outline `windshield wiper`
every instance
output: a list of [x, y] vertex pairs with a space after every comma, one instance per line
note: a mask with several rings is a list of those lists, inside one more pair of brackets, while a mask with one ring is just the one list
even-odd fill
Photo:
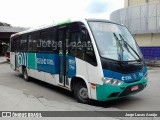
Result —
[[124, 40], [124, 38], [128, 41], [127, 39], [120, 34], [119, 35], [120, 37], [125, 44], [125, 46], [124, 44], [125, 48], [129, 51], [127, 52], [130, 52], [135, 59], [136, 59], [136, 58], [129, 49], [128, 46], [132, 49], [133, 52], [137, 55], [140, 60], [141, 60], [141, 57], [139, 55], [129, 43]]
[[[115, 33], [113, 33], [114, 36], [116, 40], [117, 50], [118, 55], [118, 59], [121, 61], [123, 61], [123, 53], [124, 51], [121, 43], [120, 42], [120, 41]], [[120, 49], [119, 50], [119, 48], [120, 48]]]

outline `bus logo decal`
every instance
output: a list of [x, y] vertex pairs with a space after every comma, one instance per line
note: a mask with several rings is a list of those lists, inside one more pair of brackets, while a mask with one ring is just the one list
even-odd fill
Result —
[[68, 74], [69, 78], [71, 78], [76, 75], [76, 61], [75, 57], [69, 56], [68, 57]]
[[23, 65], [27, 66], [27, 54], [25, 53], [18, 53], [18, 63], [19, 65]]
[[133, 76], [133, 78], [136, 80], [137, 77], [135, 73]]

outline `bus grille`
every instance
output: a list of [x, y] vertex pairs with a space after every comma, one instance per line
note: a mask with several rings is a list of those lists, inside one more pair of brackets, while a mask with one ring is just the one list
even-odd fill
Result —
[[131, 91], [131, 88], [136, 85], [129, 86], [125, 88], [125, 90], [118, 96], [121, 97], [126, 96], [132, 93], [138, 92], [144, 89], [144, 86], [141, 84], [137, 84], [139, 89], [134, 91]]

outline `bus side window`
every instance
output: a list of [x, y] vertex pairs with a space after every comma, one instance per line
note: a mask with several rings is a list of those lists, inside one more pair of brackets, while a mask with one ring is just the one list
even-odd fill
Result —
[[40, 35], [40, 39], [38, 41], [38, 46], [37, 46], [39, 51], [42, 52], [52, 52], [57, 50], [57, 46], [56, 35], [55, 37], [56, 33], [56, 30], [54, 29], [47, 29], [42, 31], [41, 31]]
[[19, 50], [19, 37], [15, 37], [17, 38], [12, 38], [12, 49], [13, 51], [11, 52], [18, 52]]
[[97, 62], [95, 54], [93, 47], [92, 42], [90, 38], [89, 34], [86, 28], [82, 26], [82, 35], [84, 40], [85, 38], [85, 60], [89, 63], [95, 66], [97, 66]]
[[84, 59], [85, 55], [84, 57], [85, 51], [83, 45], [82, 47], [83, 41], [83, 40], [81, 36], [80, 25], [80, 24], [76, 22], [71, 24], [70, 25], [70, 30], [69, 45], [69, 55], [74, 56], [83, 60], [84, 60]]
[[29, 35], [29, 39], [28, 42], [29, 40], [28, 45], [28, 51], [31, 52], [37, 52], [38, 51], [37, 47], [39, 38], [39, 33], [37, 33], [39, 32], [35, 33]]
[[94, 50], [92, 44], [91, 40], [89, 35], [87, 35], [87, 41], [86, 54], [86, 61], [95, 66], [97, 66], [97, 62]]
[[22, 35], [20, 38], [20, 47], [19, 51], [24, 52], [28, 51], [27, 50], [27, 35]]
[[11, 52], [15, 52], [15, 49], [14, 38], [11, 38]]
[[29, 35], [28, 44], [28, 51], [32, 51], [32, 42], [31, 35]]
[[69, 54], [76, 57], [81, 59], [84, 60], [84, 53], [85, 55], [84, 51], [85, 52], [83, 47], [82, 44], [83, 42], [81, 38], [80, 33], [79, 31], [74, 31], [76, 32], [71, 32], [70, 35], [70, 48], [69, 46], [70, 50], [69, 48]]

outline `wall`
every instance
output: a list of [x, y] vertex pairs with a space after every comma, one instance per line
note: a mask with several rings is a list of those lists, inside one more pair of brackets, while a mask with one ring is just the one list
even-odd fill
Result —
[[160, 1], [160, 0], [124, 0], [124, 6], [127, 7], [129, 6], [142, 4], [147, 3], [159, 3]]
[[111, 13], [110, 18], [112, 20], [116, 22], [124, 25], [128, 27], [132, 34], [138, 34], [155, 33], [160, 33], [160, 3], [150, 3], [146, 4], [138, 5], [128, 7], [126, 8], [120, 9]]
[[159, 3], [160, 1], [160, 0], [148, 0], [149, 3]]
[[126, 7], [134, 5], [142, 4], [148, 2], [145, 0], [124, 0], [124, 6]]
[[158, 34], [138, 34], [134, 35], [134, 37], [136, 40], [139, 46], [147, 46], [145, 47], [150, 46], [160, 46], [160, 33], [156, 33]]
[[160, 60], [160, 33], [155, 33], [157, 34], [138, 34], [134, 35], [134, 37], [140, 47], [141, 50], [145, 59], [151, 61], [149, 60], [155, 61]]

